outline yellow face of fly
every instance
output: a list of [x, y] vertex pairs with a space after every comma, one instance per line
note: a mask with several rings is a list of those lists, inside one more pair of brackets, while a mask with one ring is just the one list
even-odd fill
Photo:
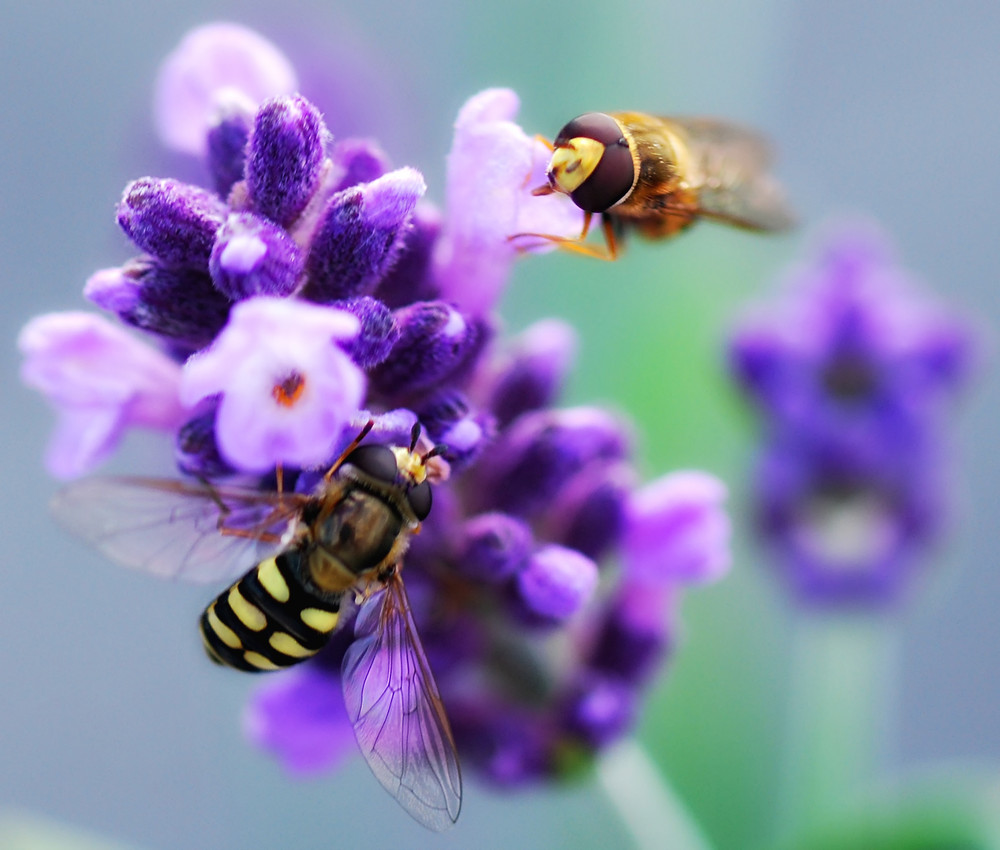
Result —
[[594, 139], [583, 137], [576, 137], [554, 149], [548, 169], [548, 178], [553, 189], [566, 194], [571, 194], [594, 172], [605, 151], [605, 145]]
[[427, 477], [427, 469], [425, 460], [421, 454], [404, 447], [393, 447], [393, 452], [395, 456], [398, 470], [404, 479], [413, 484], [421, 484]]

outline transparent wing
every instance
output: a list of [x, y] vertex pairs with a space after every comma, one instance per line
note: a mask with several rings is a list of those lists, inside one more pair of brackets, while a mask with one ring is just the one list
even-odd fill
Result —
[[378, 780], [416, 821], [439, 832], [451, 826], [458, 818], [461, 802], [461, 774], [453, 736], [435, 683], [415, 628], [402, 580], [395, 576], [384, 588], [368, 598], [360, 608], [355, 625], [355, 638], [343, 660], [342, 671], [345, 702], [362, 754]]
[[689, 177], [698, 194], [698, 213], [744, 227], [761, 230], [782, 230], [792, 226], [795, 219], [779, 183], [768, 172], [771, 159], [770, 146], [760, 134], [739, 125], [708, 118], [665, 119], [678, 127], [682, 136], [687, 139], [692, 160]]
[[217, 487], [204, 483], [190, 483], [169, 479], [96, 477], [73, 482], [56, 494], [51, 504], [54, 515], [63, 526], [118, 563], [162, 577], [201, 582], [230, 581], [282, 548], [289, 537], [306, 496], [236, 488]]

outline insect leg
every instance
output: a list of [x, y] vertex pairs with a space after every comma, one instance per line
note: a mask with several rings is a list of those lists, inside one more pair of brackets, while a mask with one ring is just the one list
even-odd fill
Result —
[[614, 224], [611, 218], [607, 216], [602, 216], [602, 227], [606, 242], [605, 248], [600, 248], [585, 244], [585, 240], [589, 232], [593, 213], [587, 212], [584, 217], [584, 227], [579, 237], [564, 237], [550, 234], [536, 233], [519, 233], [508, 237], [508, 241], [523, 237], [529, 237], [540, 238], [555, 243], [559, 249], [603, 260], [610, 261], [618, 259], [617, 240], [614, 234]]
[[333, 476], [346, 459], [360, 444], [364, 438], [370, 432], [374, 425], [374, 419], [369, 419], [360, 432], [344, 450], [331, 466], [324, 476], [324, 480], [329, 482]]

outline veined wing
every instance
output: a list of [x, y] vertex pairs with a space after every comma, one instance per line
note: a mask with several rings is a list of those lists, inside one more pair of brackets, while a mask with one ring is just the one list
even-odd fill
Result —
[[376, 777], [410, 815], [424, 825], [439, 832], [451, 826], [459, 816], [461, 801], [461, 774], [454, 741], [437, 687], [418, 637], [403, 584], [397, 575], [362, 604], [355, 625], [355, 639], [344, 658], [342, 672], [345, 702], [362, 754]]
[[761, 135], [739, 125], [711, 118], [672, 118], [664, 120], [677, 126], [681, 136], [687, 140], [691, 158], [689, 180], [698, 193], [698, 213], [702, 215], [752, 229], [773, 231], [791, 228], [795, 220], [780, 184], [768, 173], [771, 157], [769, 145]]
[[293, 493], [282, 494], [235, 487], [218, 487], [205, 483], [190, 483], [172, 479], [95, 477], [73, 482], [57, 493], [52, 502], [53, 514], [62, 525], [120, 564], [164, 578], [177, 578], [197, 582], [230, 581], [284, 546], [306, 497]]

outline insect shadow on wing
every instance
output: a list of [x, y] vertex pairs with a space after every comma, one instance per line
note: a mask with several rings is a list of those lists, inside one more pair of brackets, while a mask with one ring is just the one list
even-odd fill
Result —
[[342, 605], [359, 604], [353, 639], [341, 667], [345, 703], [361, 752], [378, 780], [419, 823], [440, 831], [457, 821], [461, 803], [461, 775], [452, 732], [415, 625], [401, 576], [402, 560], [411, 538], [431, 510], [431, 486], [441, 445], [418, 453], [419, 425], [413, 429], [409, 446], [362, 445], [371, 421], [308, 493], [285, 492], [280, 485], [275, 491], [157, 478], [88, 478], [68, 485], [53, 500], [53, 512], [63, 525], [118, 563], [161, 577], [203, 582], [233, 582], [202, 613], [200, 627], [208, 657], [220, 664], [252, 673], [286, 668], [311, 657], [326, 645], [339, 623]]
[[[635, 112], [595, 113], [581, 115], [564, 126], [553, 142], [537, 137], [553, 152], [546, 172], [547, 182], [533, 190], [533, 195], [567, 194], [585, 214], [582, 232], [577, 238], [540, 233], [518, 233], [509, 238], [536, 237], [553, 242], [563, 249], [606, 260], [617, 259], [619, 241], [628, 229], [634, 229], [650, 239], [663, 239], [677, 234], [702, 217], [755, 231], [781, 231], [795, 223], [780, 186], [768, 172], [771, 158], [767, 142], [756, 132], [726, 121], [709, 118], [666, 118]], [[605, 243], [602, 249], [585, 243], [595, 214], [600, 214]]]

